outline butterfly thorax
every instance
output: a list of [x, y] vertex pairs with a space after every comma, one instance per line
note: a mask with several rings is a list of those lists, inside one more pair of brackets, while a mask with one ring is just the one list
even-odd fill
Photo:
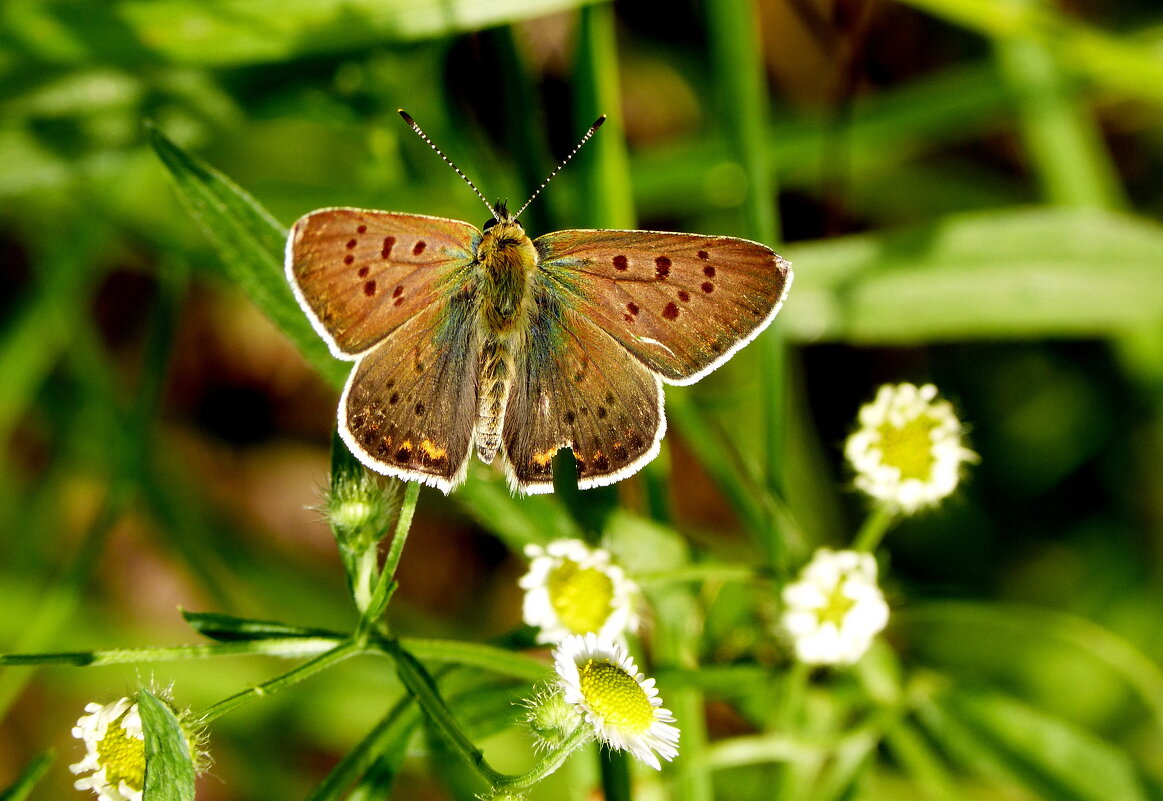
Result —
[[519, 323], [528, 290], [529, 279], [536, 264], [536, 250], [520, 224], [514, 221], [501, 221], [491, 227], [484, 233], [477, 249], [476, 256], [481, 269], [481, 321], [489, 333], [504, 334]]
[[481, 344], [478, 386], [478, 414], [476, 437], [478, 456], [487, 463], [492, 461], [500, 445], [500, 433], [515, 372], [515, 360], [520, 338], [528, 328], [532, 276], [537, 264], [537, 251], [519, 223], [504, 216], [485, 231], [475, 252], [479, 267], [479, 328]]

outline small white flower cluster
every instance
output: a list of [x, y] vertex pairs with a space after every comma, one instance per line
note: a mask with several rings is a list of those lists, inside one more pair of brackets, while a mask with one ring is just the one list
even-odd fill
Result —
[[524, 551], [531, 561], [528, 572], [519, 580], [519, 586], [524, 589], [523, 618], [526, 623], [539, 629], [537, 639], [538, 643], [557, 643], [569, 636], [593, 632], [608, 640], [617, 640], [637, 630], [639, 620], [635, 608], [639, 593], [637, 584], [627, 577], [621, 568], [613, 564], [609, 551], [599, 548], [591, 549], [579, 539], [560, 539], [545, 546], [527, 545]]
[[792, 638], [797, 658], [802, 662], [814, 665], [846, 665], [858, 661], [869, 648], [873, 639], [888, 624], [889, 608], [877, 584], [877, 565], [871, 554], [845, 550], [835, 551], [824, 548], [817, 551], [810, 563], [803, 568], [796, 581], [784, 587], [782, 597], [785, 609], [782, 615], [782, 627]]
[[653, 678], [644, 678], [622, 644], [605, 641], [590, 633], [566, 637], [554, 652], [555, 669], [558, 675], [558, 685], [566, 703], [573, 705], [593, 729], [596, 737], [610, 748], [626, 751], [657, 770], [661, 769], [660, 758], [670, 761], [677, 755], [680, 732], [670, 711], [664, 708]]
[[963, 445], [961, 424], [947, 401], [937, 399], [937, 388], [930, 384], [920, 386], [905, 383], [897, 385], [885, 385], [880, 388], [874, 401], [861, 407], [858, 417], [860, 427], [846, 440], [845, 455], [856, 472], [855, 484], [863, 492], [909, 515], [926, 505], [933, 505], [952, 493], [958, 485], [962, 463], [976, 460], [977, 455]]
[[125, 697], [106, 705], [90, 703], [85, 706], [86, 715], [81, 717], [72, 731], [73, 737], [85, 741], [86, 755], [81, 761], [69, 767], [74, 774], [91, 773], [76, 780], [74, 787], [79, 790], [92, 790], [101, 801], [141, 801], [144, 788], [145, 760], [144, 734], [137, 705]]
[[552, 692], [541, 693], [529, 703], [529, 722], [548, 748], [584, 725], [593, 730], [593, 736], [610, 748], [624, 750], [658, 770], [661, 758], [670, 761], [676, 756], [679, 732], [672, 714], [663, 706], [654, 682], [639, 672], [625, 645], [625, 635], [636, 631], [640, 622], [636, 610], [640, 590], [603, 548], [591, 548], [577, 539], [561, 539], [544, 546], [529, 545], [524, 549], [532, 564], [519, 583], [525, 591], [523, 614], [525, 622], [538, 628], [537, 642], [558, 644], [553, 653], [556, 675]]

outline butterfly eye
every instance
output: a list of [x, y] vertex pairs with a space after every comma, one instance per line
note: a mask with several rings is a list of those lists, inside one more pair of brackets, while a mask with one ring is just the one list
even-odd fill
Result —
[[497, 224], [498, 220], [494, 218], [491, 218], [483, 224], [483, 231], [487, 231], [491, 228], [496, 224]]

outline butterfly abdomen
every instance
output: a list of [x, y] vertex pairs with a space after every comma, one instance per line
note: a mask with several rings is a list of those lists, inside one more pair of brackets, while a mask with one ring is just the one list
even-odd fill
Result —
[[476, 432], [476, 445], [479, 459], [490, 464], [499, 449], [501, 426], [510, 395], [514, 364], [513, 354], [508, 342], [501, 338], [489, 338], [483, 344], [480, 357], [480, 378], [478, 386], [478, 414]]

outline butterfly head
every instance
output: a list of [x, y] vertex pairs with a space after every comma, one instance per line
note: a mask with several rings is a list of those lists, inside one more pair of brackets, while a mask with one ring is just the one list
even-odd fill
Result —
[[516, 215], [512, 214], [507, 208], [507, 201], [499, 200], [492, 206], [493, 217], [485, 222], [482, 230], [487, 231], [495, 225], [499, 223], [516, 223]]
[[[517, 248], [524, 250], [529, 239], [522, 226], [517, 220], [517, 216], [508, 210], [505, 201], [501, 200], [492, 205], [493, 217], [485, 222], [482, 228], [484, 236], [478, 252], [478, 257], [487, 259], [490, 252], [496, 249]], [[528, 249], [532, 250], [532, 245], [528, 244]]]

